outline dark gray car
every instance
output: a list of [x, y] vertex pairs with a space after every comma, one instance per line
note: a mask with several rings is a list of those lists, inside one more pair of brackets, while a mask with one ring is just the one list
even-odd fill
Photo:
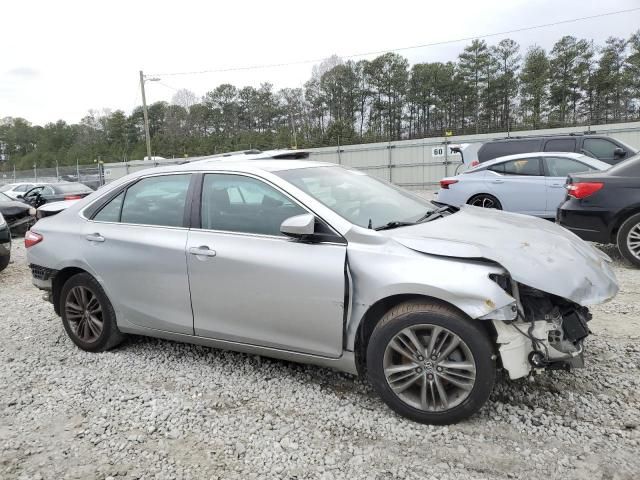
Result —
[[605, 135], [583, 134], [569, 134], [562, 135], [514, 137], [490, 141], [481, 146], [477, 155], [477, 160], [471, 161], [471, 166], [504, 156], [535, 152], [571, 152], [583, 154], [610, 164], [615, 164], [637, 153], [635, 149], [614, 138]]

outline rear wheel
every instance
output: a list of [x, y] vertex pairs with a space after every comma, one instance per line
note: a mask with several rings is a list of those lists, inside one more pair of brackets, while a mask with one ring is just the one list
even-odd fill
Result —
[[10, 262], [10, 255], [2, 255], [4, 256], [0, 256], [0, 271], [2, 271], [7, 267]]
[[630, 217], [623, 223], [618, 231], [617, 238], [617, 243], [619, 251], [624, 258], [636, 267], [640, 267], [640, 212]]
[[65, 330], [72, 341], [81, 349], [92, 352], [104, 351], [114, 347], [122, 341], [123, 335], [117, 328], [115, 312], [111, 304], [99, 283], [90, 275], [86, 273], [80, 273], [70, 278], [63, 286], [60, 297], [60, 309]]
[[502, 206], [500, 202], [497, 198], [492, 195], [483, 193], [475, 195], [468, 200], [467, 204], [484, 208], [490, 208], [495, 209], [502, 210]]
[[480, 409], [488, 399], [495, 380], [496, 370], [492, 343], [483, 329], [451, 308], [443, 305], [418, 302], [408, 302], [395, 307], [385, 315], [374, 329], [367, 350], [367, 368], [370, 381], [385, 403], [399, 414], [422, 423], [441, 424], [455, 423], [470, 416]]

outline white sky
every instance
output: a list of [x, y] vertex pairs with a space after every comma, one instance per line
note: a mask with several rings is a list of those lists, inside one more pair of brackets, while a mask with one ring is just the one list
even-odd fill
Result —
[[[127, 113], [140, 103], [138, 72], [141, 68], [147, 73], [193, 71], [304, 60], [394, 48], [486, 34], [608, 12], [640, 7], [640, 0], [560, 0], [378, 1], [320, 0], [218, 1], [112, 0], [104, 2], [60, 0], [4, 1], [0, 10], [2, 47], [0, 51], [0, 116], [23, 117], [37, 125], [60, 119], [76, 123], [91, 109], [124, 109]], [[247, 71], [181, 76], [162, 76], [162, 83], [147, 83], [147, 101], [170, 100], [174, 92], [171, 88], [188, 88], [201, 95], [221, 83], [258, 86], [262, 81], [270, 81], [277, 87], [299, 87], [309, 78], [312, 64]], [[609, 35], [627, 37], [640, 26], [640, 11], [509, 35], [524, 48], [536, 43], [548, 49], [563, 35], [568, 34], [602, 43]], [[412, 62], [454, 60], [467, 42], [400, 52]], [[486, 39], [490, 44], [498, 42], [502, 37]]]

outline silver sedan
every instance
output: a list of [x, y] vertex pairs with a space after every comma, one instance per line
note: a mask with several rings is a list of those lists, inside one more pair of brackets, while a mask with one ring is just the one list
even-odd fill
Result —
[[473, 414], [487, 401], [500, 366], [513, 380], [547, 368], [582, 366], [583, 343], [588, 334], [589, 305], [610, 300], [618, 290], [608, 257], [567, 231], [547, 221], [468, 206], [459, 210], [435, 205], [380, 180], [334, 165], [304, 160], [304, 152], [273, 152], [211, 159], [183, 165], [144, 170], [109, 185], [54, 216], [41, 219], [24, 238], [35, 286], [47, 291], [69, 337], [79, 348], [96, 353], [116, 346], [129, 333], [171, 339], [331, 367], [367, 377], [383, 400], [397, 413], [421, 422], [441, 424], [456, 422]]
[[437, 201], [457, 207], [466, 204], [487, 208], [491, 208], [548, 218], [555, 218], [557, 209], [566, 196], [565, 184], [567, 176], [574, 173], [608, 169], [611, 165], [588, 156], [574, 153], [558, 153], [540, 152], [505, 156], [486, 162], [459, 175], [445, 178], [440, 181], [440, 189], [437, 194]]

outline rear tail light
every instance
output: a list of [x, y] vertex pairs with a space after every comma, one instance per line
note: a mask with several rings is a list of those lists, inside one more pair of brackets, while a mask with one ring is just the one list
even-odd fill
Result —
[[440, 183], [440, 187], [443, 189], [449, 189], [449, 186], [458, 182], [460, 180], [454, 179], [443, 179], [438, 183]]
[[593, 194], [602, 189], [604, 185], [602, 182], [579, 182], [575, 183], [566, 185], [567, 190], [569, 195], [577, 199], [582, 199], [588, 197]]
[[470, 167], [474, 167], [479, 165], [481, 163], [477, 160], [473, 160], [470, 165]]
[[83, 198], [83, 196], [81, 195], [68, 195], [64, 197], [64, 200], [77, 200]]
[[25, 247], [29, 248], [39, 243], [43, 240], [43, 236], [30, 230], [25, 233], [24, 239]]

